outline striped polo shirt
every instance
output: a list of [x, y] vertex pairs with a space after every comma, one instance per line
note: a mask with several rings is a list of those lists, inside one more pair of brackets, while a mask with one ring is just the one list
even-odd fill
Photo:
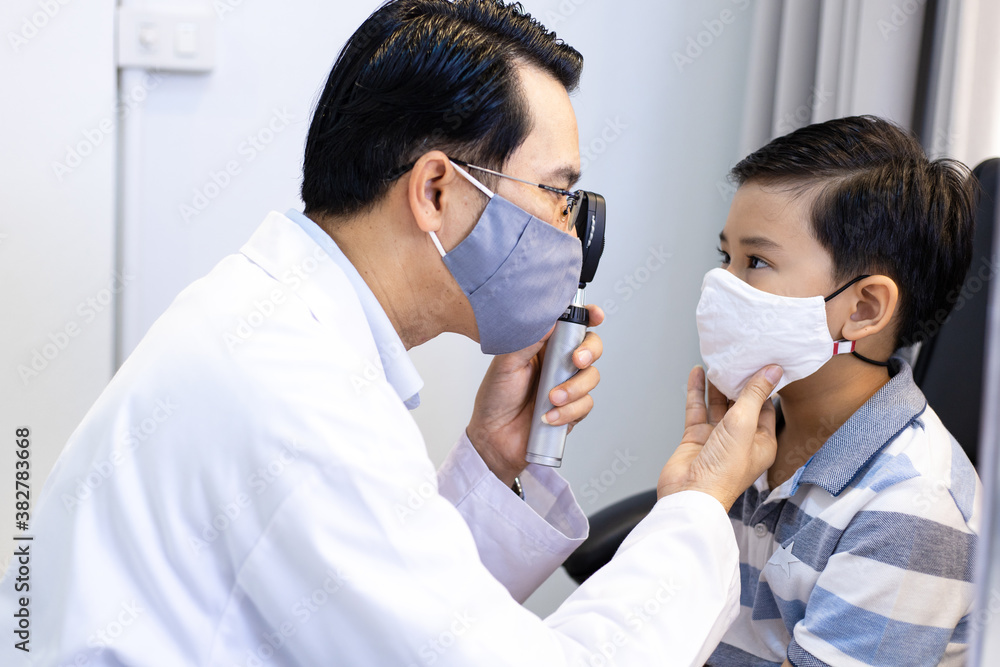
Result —
[[707, 663], [713, 667], [779, 665], [787, 658], [795, 667], [875, 665], [882, 666], [956, 665], [964, 663], [968, 619], [974, 596], [972, 577], [980, 514], [981, 483], [967, 456], [927, 403], [904, 360], [892, 359], [891, 380], [858, 410], [789, 480], [769, 491], [765, 472], [729, 511], [740, 551], [741, 605], [739, 616]]

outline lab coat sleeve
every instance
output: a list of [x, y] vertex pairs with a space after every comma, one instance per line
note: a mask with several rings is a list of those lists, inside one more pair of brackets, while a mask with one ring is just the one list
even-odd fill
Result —
[[590, 647], [585, 664], [650, 665], [703, 665], [739, 614], [740, 589], [738, 548], [728, 516], [719, 501], [702, 492], [684, 491], [658, 500], [653, 509], [626, 538], [610, 563], [589, 577], [546, 621], [549, 626]]
[[396, 502], [389, 487], [355, 478], [349, 469], [330, 469], [300, 483], [274, 516], [266, 533], [241, 567], [232, 599], [237, 617], [260, 616], [278, 640], [284, 635], [281, 658], [284, 664], [339, 664], [550, 667], [586, 665], [702, 665], [737, 613], [739, 593], [737, 551], [729, 521], [718, 502], [697, 492], [685, 492], [660, 501], [631, 535], [611, 563], [588, 580], [549, 619], [540, 619], [515, 601], [478, 561], [475, 545], [455, 507], [438, 495], [431, 495], [402, 521], [376, 507], [380, 499]]
[[524, 501], [501, 482], [487, 467], [464, 432], [438, 472], [439, 493], [456, 507], [471, 531], [484, 565], [518, 602], [522, 602], [559, 567], [562, 563], [587, 537], [588, 525], [586, 517], [576, 501], [567, 482], [551, 468], [531, 464], [520, 477], [525, 496]]

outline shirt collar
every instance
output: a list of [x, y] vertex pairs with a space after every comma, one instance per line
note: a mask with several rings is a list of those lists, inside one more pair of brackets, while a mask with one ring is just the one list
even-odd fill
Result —
[[927, 405], [926, 399], [914, 381], [911, 368], [904, 360], [895, 357], [890, 360], [891, 379], [839, 428], [806, 463], [796, 484], [809, 483], [819, 486], [835, 496], [839, 495], [881, 450], [923, 413]]
[[419, 392], [423, 383], [402, 342], [381, 305], [359, 273], [330, 236], [313, 221], [297, 210], [291, 209], [284, 215], [295, 222], [324, 250], [344, 273], [357, 295], [371, 330], [387, 380], [409, 410], [418, 407], [420, 402]]

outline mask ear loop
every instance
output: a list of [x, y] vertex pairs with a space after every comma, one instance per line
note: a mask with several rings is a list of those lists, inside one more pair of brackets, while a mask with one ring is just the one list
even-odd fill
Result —
[[863, 279], [870, 277], [870, 275], [866, 274], [862, 274], [853, 279], [838, 289], [830, 295], [824, 298], [824, 302], [828, 302], [843, 292], [851, 286]]
[[479, 181], [473, 177], [459, 165], [453, 161], [449, 160], [457, 171], [461, 174], [471, 183], [481, 191], [489, 198], [492, 199], [496, 194]]
[[[866, 357], [855, 351], [856, 341], [841, 340], [834, 343], [834, 355], [850, 353], [858, 359], [870, 364], [888, 368], [890, 363], [873, 360]], [[824, 302], [828, 302], [856, 283], [871, 276], [867, 274], [862, 274], [850, 281], [824, 299]]]
[[[473, 177], [460, 166], [453, 161], [449, 160], [455, 169], [462, 175], [472, 184], [485, 194], [491, 201], [496, 194], [479, 181]], [[429, 233], [435, 246], [442, 258], [447, 255], [435, 232], [432, 229]]]

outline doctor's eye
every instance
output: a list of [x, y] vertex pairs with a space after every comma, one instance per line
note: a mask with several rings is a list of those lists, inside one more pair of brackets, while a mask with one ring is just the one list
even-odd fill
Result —
[[730, 263], [731, 259], [728, 253], [724, 251], [720, 248], [717, 248], [717, 252], [719, 253], [721, 262], [724, 266]]
[[754, 256], [748, 256], [748, 268], [752, 269], [769, 268], [768, 262], [758, 257]]

